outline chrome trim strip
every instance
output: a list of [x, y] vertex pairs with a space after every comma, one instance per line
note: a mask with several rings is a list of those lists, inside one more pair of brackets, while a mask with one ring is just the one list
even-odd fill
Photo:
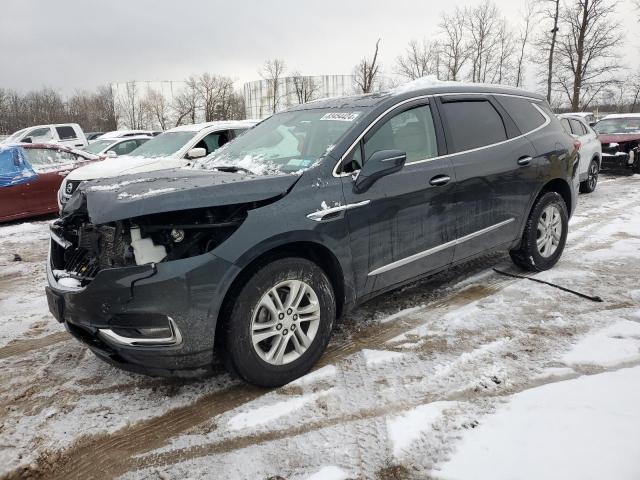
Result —
[[467, 235], [429, 249], [380, 267], [370, 272], [367, 276], [371, 276], [383, 273], [405, 265], [420, 259], [457, 245], [499, 228], [515, 221], [515, 218], [510, 218], [506, 220]]
[[319, 222], [321, 221], [328, 215], [364, 206], [369, 204], [371, 200], [366, 200], [356, 203], [348, 204], [314, 212], [307, 215], [307, 218]]
[[171, 333], [171, 337], [161, 338], [156, 338], [152, 339], [148, 338], [135, 338], [125, 337], [115, 333], [110, 329], [99, 329], [98, 332], [109, 340], [122, 345], [131, 346], [175, 346], [182, 343], [182, 336], [174, 321], [168, 316], [169, 326]]
[[72, 243], [62, 238], [55, 233], [54, 232], [51, 228], [51, 225], [50, 227], [50, 235], [52, 240], [65, 249], [66, 249], [72, 246]]
[[351, 175], [356, 172], [350, 172], [339, 174], [337, 172], [339, 165], [343, 162], [347, 155], [352, 149], [381, 118], [397, 107], [411, 101], [416, 100], [433, 97], [439, 97], [455, 95], [482, 95], [505, 96], [527, 99], [542, 115], [545, 119], [544, 123], [538, 127], [530, 131], [515, 137], [496, 143], [472, 149], [410, 162], [405, 165], [408, 166], [469, 153], [479, 151], [496, 146], [501, 145], [525, 137], [542, 129], [550, 124], [551, 120], [547, 114], [535, 103], [542, 101], [534, 98], [512, 94], [500, 93], [472, 92], [467, 93], [463, 92], [435, 94], [415, 97], [396, 104], [388, 109], [375, 119], [358, 137], [346, 151], [334, 167], [332, 173], [333, 177], [341, 177]]

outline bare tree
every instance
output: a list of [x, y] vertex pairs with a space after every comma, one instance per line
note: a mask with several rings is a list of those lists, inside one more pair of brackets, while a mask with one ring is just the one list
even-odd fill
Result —
[[354, 70], [354, 81], [357, 88], [361, 93], [370, 93], [372, 92], [379, 73], [378, 54], [379, 50], [379, 46], [381, 39], [378, 39], [375, 46], [375, 51], [372, 59], [370, 62], [367, 58], [363, 58], [356, 66]]
[[629, 110], [630, 113], [635, 113], [640, 110], [640, 67], [636, 72], [630, 75], [629, 76], [626, 83], [629, 87], [630, 91], [630, 95]]
[[196, 117], [199, 106], [199, 96], [197, 86], [197, 79], [193, 76], [191, 76], [185, 80], [185, 87], [178, 95], [174, 96], [171, 107], [174, 113], [175, 120], [174, 125], [178, 126], [182, 125], [185, 119], [189, 118], [192, 124], [196, 122]]
[[303, 104], [313, 100], [315, 95], [319, 92], [320, 86], [316, 82], [313, 77], [307, 76], [303, 76], [297, 71], [291, 75], [291, 80], [298, 104]]
[[268, 82], [268, 98], [272, 113], [276, 113], [280, 105], [282, 96], [280, 90], [280, 84], [286, 68], [284, 60], [278, 59], [272, 59], [265, 62], [261, 71], [260, 74], [264, 80]]
[[537, 62], [541, 65], [540, 74], [544, 79], [546, 86], [546, 94], [547, 100], [550, 104], [552, 100], [552, 91], [555, 65], [554, 65], [560, 18], [560, 0], [539, 0], [541, 7], [541, 13], [544, 19], [550, 21], [551, 27], [545, 26], [548, 30], [544, 31], [535, 41], [538, 51], [542, 54], [537, 57]]
[[132, 129], [142, 129], [145, 125], [145, 110], [142, 106], [137, 81], [130, 81], [125, 83], [125, 91], [118, 96], [116, 108], [119, 114], [124, 120], [125, 125]]
[[485, 0], [480, 4], [473, 8], [468, 9], [465, 15], [466, 19], [466, 27], [470, 40], [470, 56], [472, 64], [471, 79], [475, 82], [486, 82], [489, 74], [496, 63], [496, 57], [500, 48], [500, 30], [501, 20], [497, 7], [489, 0]]
[[167, 99], [162, 93], [150, 88], [149, 88], [143, 101], [143, 106], [147, 111], [151, 118], [156, 121], [161, 130], [166, 130], [169, 122], [169, 105]]
[[428, 41], [424, 38], [421, 43], [416, 40], [411, 40], [406, 48], [405, 53], [397, 57], [395, 70], [397, 74], [407, 79], [412, 80], [429, 75], [434, 75], [439, 78], [441, 73], [442, 57], [442, 49], [439, 41]]
[[528, 42], [533, 28], [533, 24], [536, 13], [536, 5], [533, 0], [525, 0], [524, 10], [522, 14], [523, 25], [520, 30], [517, 41], [519, 53], [518, 54], [516, 76], [516, 87], [522, 86], [524, 74], [524, 63]]
[[615, 10], [615, 3], [609, 3], [605, 0], [573, 0], [569, 6], [563, 10], [561, 17], [569, 32], [558, 39], [558, 52], [560, 64], [556, 75], [557, 83], [570, 102], [572, 111], [577, 111], [588, 106], [603, 88], [616, 81], [614, 74], [620, 69], [617, 52], [624, 38], [619, 24], [611, 17]]
[[515, 78], [513, 75], [514, 70], [513, 60], [514, 62], [515, 44], [513, 34], [510, 30], [504, 18], [500, 20], [496, 36], [497, 40], [497, 49], [494, 69], [491, 81], [493, 83], [504, 84], [515, 83]]
[[469, 57], [469, 48], [465, 40], [466, 24], [465, 12], [456, 6], [454, 13], [450, 15], [443, 13], [440, 17], [439, 28], [443, 37], [442, 46], [442, 53], [443, 59], [446, 65], [446, 80], [459, 80], [460, 73], [463, 66]]

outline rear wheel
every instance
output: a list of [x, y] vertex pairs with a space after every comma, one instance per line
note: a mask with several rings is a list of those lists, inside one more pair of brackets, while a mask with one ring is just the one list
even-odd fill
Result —
[[591, 193], [596, 189], [599, 173], [599, 165], [597, 159], [593, 159], [590, 164], [588, 169], [587, 176], [586, 180], [580, 183], [580, 189], [579, 189], [581, 193]]
[[235, 300], [225, 324], [223, 353], [226, 365], [246, 381], [259, 386], [271, 387], [283, 385], [308, 372], [322, 354], [328, 342], [335, 317], [335, 297], [330, 281], [322, 269], [309, 260], [294, 257], [276, 260], [264, 266], [254, 273], [244, 285]]
[[566, 205], [562, 197], [557, 192], [549, 192], [542, 195], [535, 203], [531, 211], [525, 227], [520, 245], [517, 249], [510, 251], [511, 257], [515, 264], [526, 270], [533, 271], [542, 271], [552, 268], [558, 261], [564, 249], [568, 232], [568, 214]]

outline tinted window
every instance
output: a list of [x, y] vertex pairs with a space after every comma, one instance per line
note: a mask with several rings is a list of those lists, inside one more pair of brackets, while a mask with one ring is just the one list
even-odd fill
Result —
[[577, 120], [573, 119], [570, 119], [571, 129], [574, 134], [580, 136], [586, 135], [586, 130], [582, 124]]
[[489, 101], [483, 100], [479, 101], [455, 101], [443, 103], [443, 108], [447, 121], [452, 142], [452, 152], [459, 152], [493, 144], [506, 140], [507, 136], [504, 124], [501, 117]]
[[522, 98], [505, 96], [500, 95], [496, 97], [516, 124], [522, 134], [528, 133], [544, 124], [545, 120], [544, 116], [534, 107], [530, 100]]
[[429, 106], [421, 106], [403, 112], [396, 115], [383, 123], [372, 135], [365, 138], [364, 151], [366, 160], [376, 151], [387, 150], [400, 150], [407, 153], [407, 163], [423, 160], [437, 156], [437, 147], [436, 136], [432, 116]]
[[61, 127], [56, 127], [57, 132], [60, 139], [61, 140], [75, 139], [76, 135], [75, 131], [72, 127], [68, 126], [59, 126]]

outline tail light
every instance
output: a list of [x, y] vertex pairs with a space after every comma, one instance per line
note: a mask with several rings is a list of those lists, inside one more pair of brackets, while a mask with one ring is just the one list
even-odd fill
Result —
[[579, 139], [574, 139], [573, 146], [574, 144], [574, 149], [577, 151], [579, 151], [581, 147], [581, 143]]

